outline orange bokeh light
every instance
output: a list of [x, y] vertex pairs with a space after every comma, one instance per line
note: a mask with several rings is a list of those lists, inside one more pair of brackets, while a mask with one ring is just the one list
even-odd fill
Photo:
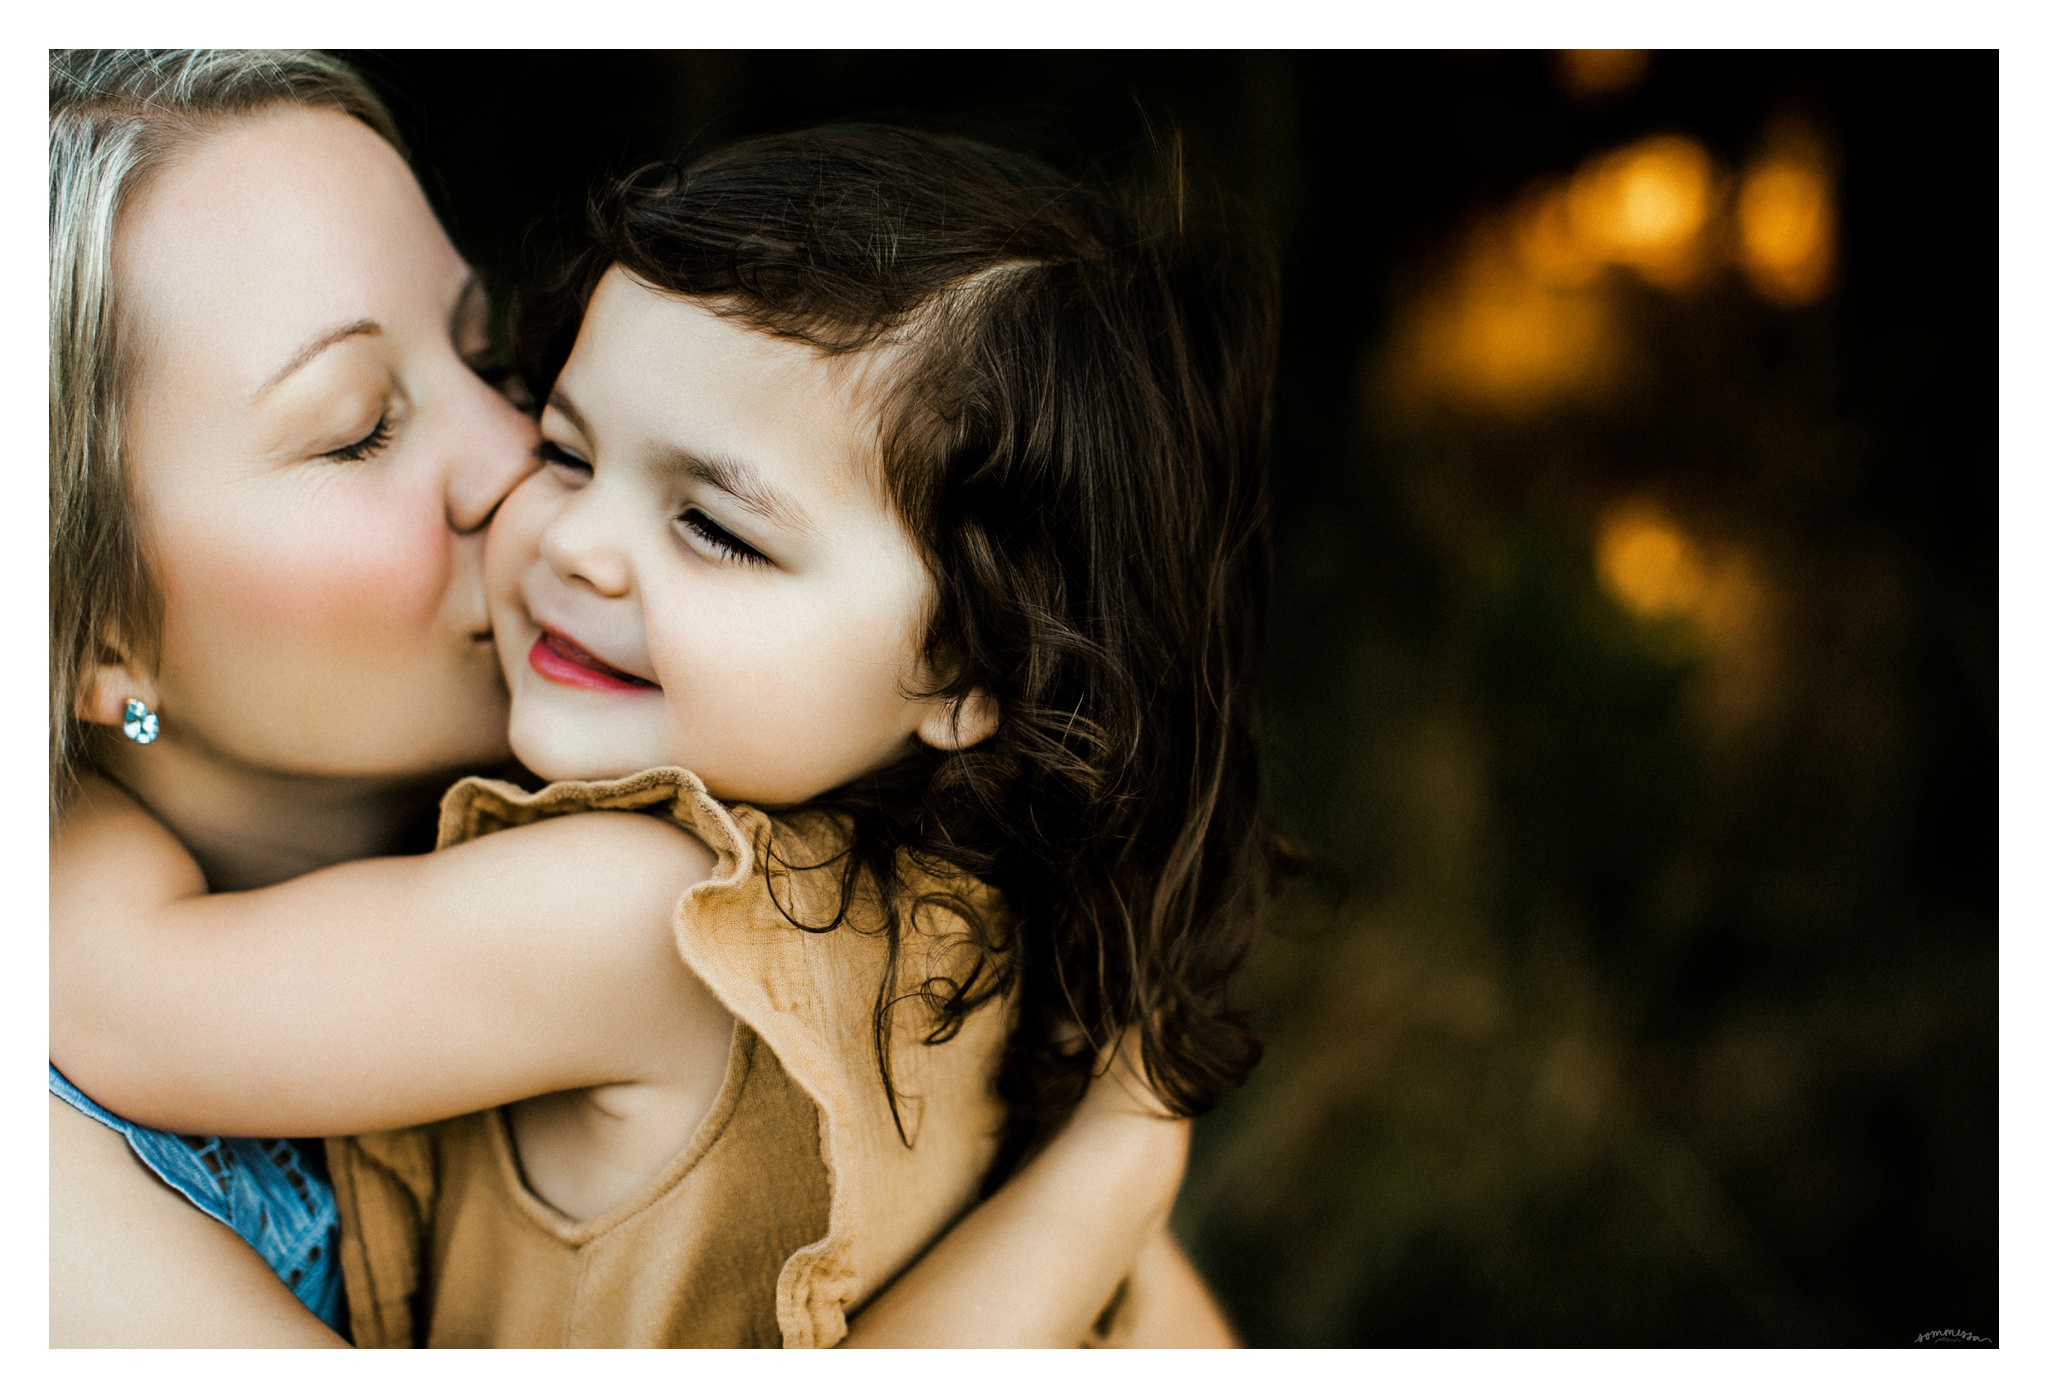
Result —
[[1553, 287], [1576, 288], [1591, 284], [1605, 266], [1596, 249], [1590, 248], [1573, 225], [1568, 189], [1552, 183], [1541, 187], [1524, 198], [1512, 221], [1514, 248], [1519, 260], [1538, 281]]
[[1575, 97], [1586, 99], [1608, 97], [1628, 90], [1640, 82], [1648, 70], [1651, 54], [1645, 50], [1615, 49], [1579, 49], [1558, 51], [1558, 75], [1566, 90]]
[[1537, 182], [1508, 209], [1481, 217], [1463, 258], [1450, 275], [1412, 302], [1394, 357], [1398, 385], [1406, 392], [1517, 414], [1567, 400], [1594, 400], [1613, 386], [1625, 361], [1626, 318], [1608, 271], [1623, 266], [1663, 289], [1682, 292], [1734, 256], [1763, 294], [1785, 305], [1811, 300], [1824, 290], [1833, 265], [1835, 228], [1832, 193], [1818, 144], [1796, 129], [1780, 135], [1770, 154], [1744, 174], [1729, 227], [1728, 179], [1701, 142], [1681, 135], [1658, 135], [1591, 157], [1571, 177]]
[[1586, 164], [1571, 182], [1567, 197], [1571, 228], [1581, 247], [1605, 260], [1632, 266], [1656, 284], [1675, 287], [1690, 283], [1703, 268], [1702, 237], [1715, 206], [1716, 176], [1713, 160], [1698, 142], [1679, 136], [1658, 136], [1630, 145]]
[[1636, 501], [1611, 510], [1601, 522], [1596, 543], [1596, 571], [1605, 590], [1631, 612], [1646, 618], [1686, 617], [1717, 643], [1739, 643], [1751, 634], [1764, 606], [1764, 586], [1755, 565], [1742, 552], [1725, 545], [1708, 548], [1657, 506]]
[[1528, 410], [1562, 397], [1583, 396], [1605, 384], [1613, 367], [1614, 332], [1605, 302], [1590, 292], [1561, 289], [1536, 280], [1498, 238], [1483, 240], [1457, 278], [1426, 303], [1412, 325], [1405, 367], [1420, 384], [1509, 413]]
[[1810, 152], [1791, 151], [1765, 156], [1745, 173], [1736, 199], [1737, 249], [1744, 269], [1760, 293], [1784, 304], [1802, 304], [1814, 300], [1826, 289], [1832, 270], [1835, 235], [1834, 201], [1827, 172], [1818, 158]]
[[1597, 544], [1597, 567], [1602, 583], [1617, 600], [1638, 615], [1657, 617], [1691, 613], [1697, 609], [1707, 593], [1707, 573], [1698, 549], [1683, 531], [1654, 509], [1637, 506], [1618, 511], [1603, 523]]

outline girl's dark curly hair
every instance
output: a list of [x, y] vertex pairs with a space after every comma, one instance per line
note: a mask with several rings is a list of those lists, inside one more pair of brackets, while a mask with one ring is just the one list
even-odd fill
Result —
[[[688, 164], [644, 167], [593, 198], [590, 244], [551, 291], [521, 303], [517, 333], [529, 381], [545, 392], [566, 356], [582, 309], [607, 267], [833, 356], [890, 345], [894, 370], [879, 420], [886, 486], [936, 585], [925, 653], [947, 696], [983, 689], [1001, 708], [995, 735], [963, 752], [926, 748], [820, 800], [852, 818], [845, 894], [869, 879], [893, 911], [901, 857], [977, 876], [1002, 893], [1010, 918], [973, 921], [985, 973], [910, 991], [937, 1010], [934, 1041], [1021, 975], [1021, 1016], [1001, 1076], [1013, 1123], [999, 1174], [1064, 1119], [1085, 1088], [1099, 1047], [1136, 1025], [1148, 1078], [1169, 1108], [1189, 1115], [1211, 1108], [1257, 1061], [1260, 1047], [1224, 992], [1250, 941], [1268, 872], [1255, 692], [1269, 570], [1265, 470], [1276, 339], [1275, 275], [1261, 245], [1215, 210], [1198, 219], [1178, 170], [1151, 198], [1086, 188], [1032, 159], [959, 138], [875, 125], [841, 125], [743, 141]], [[884, 1048], [899, 987], [881, 987], [875, 1033]]]

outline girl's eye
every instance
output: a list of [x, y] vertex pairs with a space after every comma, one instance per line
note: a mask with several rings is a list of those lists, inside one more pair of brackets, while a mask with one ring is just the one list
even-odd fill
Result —
[[589, 463], [574, 455], [552, 441], [542, 440], [536, 450], [536, 455], [543, 463], [579, 480], [587, 480], [593, 471]]
[[685, 511], [677, 523], [721, 557], [731, 561], [752, 565], [765, 564], [769, 561], [765, 555], [748, 543], [693, 507]]
[[388, 412], [379, 416], [378, 421], [368, 434], [356, 442], [322, 454], [327, 459], [340, 462], [358, 462], [375, 455], [388, 445], [393, 435]]

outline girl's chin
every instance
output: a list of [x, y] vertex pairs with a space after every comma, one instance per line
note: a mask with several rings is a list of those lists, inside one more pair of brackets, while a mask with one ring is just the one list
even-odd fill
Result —
[[564, 691], [535, 676], [528, 676], [526, 685], [514, 697], [507, 726], [512, 753], [533, 773], [549, 780], [599, 780], [628, 775], [663, 763], [651, 735], [634, 731], [641, 726], [631, 720], [644, 716], [617, 712], [610, 695], [591, 696], [577, 690]]
[[658, 759], [643, 761], [628, 755], [594, 752], [574, 742], [551, 741], [528, 734], [522, 735], [516, 724], [512, 731], [511, 752], [524, 767], [546, 781], [600, 781], [625, 777], [652, 767], [671, 765]]
[[514, 754], [523, 766], [545, 781], [604, 781], [628, 776], [655, 764], [627, 767], [562, 757], [558, 755], [527, 755], [514, 746]]

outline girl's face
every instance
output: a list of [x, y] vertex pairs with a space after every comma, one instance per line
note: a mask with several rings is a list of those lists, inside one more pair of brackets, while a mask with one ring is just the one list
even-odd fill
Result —
[[911, 696], [929, 681], [918, 658], [933, 588], [916, 550], [884, 498], [864, 380], [875, 366], [865, 355], [835, 361], [718, 316], [698, 303], [652, 290], [615, 267], [601, 281], [541, 422], [543, 467], [509, 497], [491, 531], [488, 567], [494, 628], [512, 697], [512, 745], [522, 761], [545, 778], [599, 778], [670, 763], [692, 769], [717, 796], [769, 805], [805, 800], [888, 762], [918, 737], [949, 747], [981, 737], [967, 719], [955, 730], [947, 704]]
[[[162, 653], [153, 688], [163, 718], [162, 743], [244, 771], [396, 780], [503, 758], [506, 702], [491, 646], [482, 571], [483, 525], [532, 460], [532, 425], [471, 368], [485, 347], [484, 304], [399, 155], [361, 123], [331, 111], [282, 107], [203, 138], [144, 186], [122, 222], [116, 269], [137, 371], [125, 421], [137, 505], [164, 602]], [[103, 679], [96, 705], [117, 715], [121, 699]]]

